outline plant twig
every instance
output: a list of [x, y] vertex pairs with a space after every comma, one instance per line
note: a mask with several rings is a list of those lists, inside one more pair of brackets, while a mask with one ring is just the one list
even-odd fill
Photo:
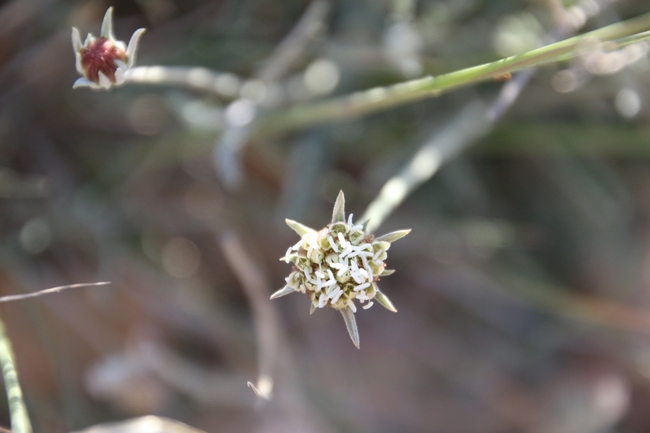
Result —
[[8, 400], [11, 423], [11, 429], [13, 433], [32, 433], [32, 428], [25, 403], [24, 403], [22, 390], [19, 382], [14, 360], [15, 358], [11, 343], [6, 333], [4, 322], [0, 318], [0, 366], [2, 369], [3, 378]]
[[636, 35], [650, 30], [650, 13], [633, 19], [611, 25], [606, 27], [520, 54], [489, 63], [464, 69], [435, 77], [430, 76], [385, 87], [378, 87], [350, 95], [304, 105], [298, 105], [286, 110], [270, 114], [257, 122], [257, 135], [267, 135], [365, 115], [424, 99], [438, 96], [446, 91], [516, 71], [533, 67], [538, 65], [572, 57], [584, 53], [585, 49], [607, 42], [626, 44], [630, 43], [630, 37], [636, 42], [647, 39], [646, 35]]
[[180, 87], [185, 87], [208, 93], [213, 93], [223, 97], [231, 98], [238, 95], [240, 86], [243, 80], [231, 73], [225, 73], [216, 71], [201, 67], [152, 66], [139, 66], [127, 70], [125, 74], [125, 84], [162, 85]]
[[[266, 136], [326, 123], [358, 117], [424, 99], [436, 97], [447, 91], [496, 77], [500, 75], [549, 63], [567, 60], [609, 41], [608, 49], [618, 48], [650, 39], [650, 13], [618, 23], [511, 57], [433, 77], [429, 76], [384, 87], [378, 87], [344, 96], [307, 104], [299, 104], [285, 110], [271, 113], [255, 121], [255, 136]], [[215, 72], [204, 68], [187, 68], [150, 66], [131, 68], [125, 75], [126, 83], [181, 86], [187, 86], [208, 92], [221, 93], [232, 98], [237, 95], [241, 80], [231, 74]], [[229, 85], [220, 86], [221, 81]]]

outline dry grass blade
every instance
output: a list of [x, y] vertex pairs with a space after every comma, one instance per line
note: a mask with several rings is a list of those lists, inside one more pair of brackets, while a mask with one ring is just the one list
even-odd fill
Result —
[[42, 296], [47, 294], [58, 293], [65, 290], [79, 288], [102, 286], [112, 284], [109, 282], [97, 282], [95, 283], [81, 283], [69, 285], [59, 286], [43, 290], [36, 292], [25, 294], [13, 295], [9, 295], [0, 297], [0, 302], [8, 302], [22, 300]]

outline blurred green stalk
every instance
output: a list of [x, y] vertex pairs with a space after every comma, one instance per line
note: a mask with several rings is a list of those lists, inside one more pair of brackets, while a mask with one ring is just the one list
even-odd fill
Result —
[[9, 407], [12, 433], [32, 433], [32, 428], [23, 398], [23, 394], [20, 386], [16, 369], [15, 370], [14, 356], [11, 343], [6, 333], [4, 322], [0, 319], [0, 368], [1, 366]]
[[260, 119], [257, 125], [256, 135], [266, 135], [288, 131], [339, 120], [348, 119], [399, 106], [408, 103], [428, 98], [436, 97], [447, 91], [474, 83], [498, 77], [505, 74], [547, 63], [565, 60], [599, 47], [602, 42], [611, 42], [606, 48], [613, 49], [650, 39], [650, 13], [638, 17], [520, 54], [489, 63], [464, 69], [435, 77], [430, 76], [385, 87], [379, 87], [319, 102], [295, 106], [283, 111], [272, 113]]

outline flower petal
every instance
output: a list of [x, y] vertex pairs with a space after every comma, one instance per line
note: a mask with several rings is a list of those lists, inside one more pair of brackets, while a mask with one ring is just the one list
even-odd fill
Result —
[[127, 68], [131, 68], [134, 65], [136, 57], [137, 50], [139, 42], [139, 40], [146, 30], [147, 29], [141, 28], [136, 30], [132, 36], [127, 47], [126, 52], [128, 60]]
[[381, 291], [377, 290], [374, 299], [376, 300], [383, 306], [390, 311], [396, 313], [397, 311], [393, 304], [392, 303], [385, 294], [384, 295]]
[[389, 233], [379, 237], [374, 241], [378, 242], [380, 241], [383, 242], [388, 242], [390, 243], [395, 241], [407, 235], [411, 232], [411, 229], [403, 229], [405, 230], [400, 230]]
[[279, 298], [295, 292], [295, 289], [287, 285], [281, 289], [272, 294], [270, 298], [271, 300]]
[[360, 349], [360, 343], [358, 330], [355, 317], [353, 311], [348, 307], [340, 310], [346, 325], [349, 334], [352, 341], [357, 348]]
[[315, 231], [315, 230], [295, 221], [289, 219], [285, 219], [286, 224], [300, 236], [302, 237], [303, 235], [316, 232]]
[[101, 87], [95, 83], [83, 77], [78, 79], [77, 79], [74, 83], [72, 87], [74, 89], [82, 87], [89, 87], [93, 89], [100, 89]]
[[102, 22], [100, 35], [112, 41], [115, 39], [113, 31], [113, 8], [111, 5], [106, 12]]
[[341, 190], [338, 195], [333, 209], [332, 223], [341, 222], [345, 222], [345, 199], [343, 191]]

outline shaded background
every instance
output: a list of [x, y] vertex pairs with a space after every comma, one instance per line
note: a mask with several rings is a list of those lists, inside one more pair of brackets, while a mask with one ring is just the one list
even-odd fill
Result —
[[[112, 286], [79, 290], [0, 306], [16, 352], [18, 369], [35, 431], [62, 432], [150, 413], [174, 418], [209, 432], [650, 432], [650, 297], [650, 110], [648, 103], [650, 62], [645, 45], [617, 60], [591, 53], [568, 63], [543, 67], [492, 131], [476, 141], [407, 199], [377, 232], [410, 227], [412, 234], [392, 246], [387, 264], [398, 271], [380, 285], [399, 310], [397, 315], [377, 307], [357, 313], [362, 350], [355, 349], [337, 312], [326, 309], [309, 316], [309, 301], [298, 295], [267, 301], [291, 269], [278, 258], [298, 239], [283, 223], [285, 216], [319, 229], [327, 223], [337, 191], [344, 189], [349, 211], [359, 216], [387, 181], [424, 142], [450, 124], [468, 103], [493, 100], [504, 83], [490, 82], [360, 119], [273, 134], [241, 135], [229, 148], [227, 106], [239, 96], [280, 95], [259, 109], [264, 114], [301, 102], [479, 64], [548, 42], [558, 23], [558, 2], [499, 0], [339, 0], [328, 4], [295, 61], [270, 74], [270, 58], [310, 5], [303, 0], [147, 0], [114, 2], [117, 38], [127, 40], [137, 27], [147, 27], [138, 55], [138, 65], [199, 66], [227, 73], [214, 93], [186, 87], [129, 85], [106, 92], [70, 89], [76, 77], [69, 27], [97, 33], [108, 3], [98, 1], [14, 0], [0, 6], [0, 295], [29, 292], [63, 284], [109, 280]], [[570, 23], [592, 29], [648, 12], [647, 1], [564, 1]], [[259, 348], [275, 379], [274, 400], [260, 406], [245, 382], [257, 380]], [[5, 401], [0, 406], [1, 424], [10, 425]], [[267, 332], [257, 344], [255, 321]], [[238, 275], [233, 259], [245, 270]]]

